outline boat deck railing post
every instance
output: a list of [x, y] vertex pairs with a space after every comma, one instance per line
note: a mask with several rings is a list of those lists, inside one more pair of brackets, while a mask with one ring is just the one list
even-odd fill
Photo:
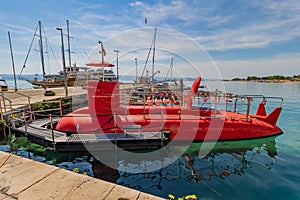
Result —
[[225, 104], [225, 108], [226, 106], [225, 110], [227, 113], [228, 109], [228, 98], [229, 98], [228, 94], [225, 94], [225, 101], [226, 99]]
[[33, 116], [31, 104], [30, 99], [30, 97], [26, 97], [28, 98], [28, 107], [30, 115], [30, 121], [33, 121]]
[[161, 128], [163, 128], [164, 122], [163, 111], [160, 112], [161, 116]]
[[248, 100], [247, 105], [246, 121], [247, 120], [249, 119], [250, 109], [251, 97], [247, 97], [247, 102]]
[[6, 105], [5, 101], [4, 92], [2, 90], [2, 94], [1, 97], [2, 95], [3, 104], [4, 112], [6, 112]]
[[62, 103], [62, 99], [61, 98], [59, 102], [60, 110], [60, 117], [62, 117], [63, 113]]
[[234, 111], [232, 112], [236, 113], [237, 104], [238, 98], [236, 98], [234, 104]]
[[[6, 99], [9, 103], [10, 113], [10, 117], [11, 119], [9, 120], [12, 120], [12, 127], [15, 128], [15, 124], [13, 118], [13, 113], [12, 100], [4, 96], [3, 90], [2, 92], [2, 96], [1, 94], [3, 101], [4, 112], [7, 112], [6, 107], [5, 101]], [[8, 120], [7, 117], [6, 120]]]
[[214, 108], [215, 106], [214, 111], [214, 118], [216, 118], [217, 106], [217, 94], [216, 92], [214, 99]]
[[10, 101], [9, 100], [10, 108], [10, 114], [12, 123], [12, 127], [15, 128], [15, 124], [13, 114], [12, 102]]
[[0, 99], [0, 108], [1, 120], [4, 125], [4, 120], [2, 106], [2, 101]]
[[51, 113], [49, 117], [50, 118], [50, 122], [52, 137], [52, 142], [54, 151], [56, 151], [55, 138], [54, 133], [53, 122], [53, 118]]
[[163, 143], [163, 139], [164, 139], [163, 135], [164, 135], [163, 131], [160, 131], [160, 135], [161, 139], [160, 137], [161, 141], [161, 146], [162, 148], [164, 144]]
[[113, 113], [114, 127], [114, 146], [116, 150], [117, 148], [117, 142], [116, 129], [116, 115], [117, 114]]
[[27, 98], [28, 102], [28, 107], [29, 113], [31, 113], [30, 118], [31, 122], [33, 118], [32, 115], [31, 111], [32, 111], [30, 99], [31, 97], [22, 93], [18, 91], [13, 92], [19, 95]]
[[3, 112], [2, 107], [2, 103], [0, 100], [0, 110], [1, 114], [0, 112], [1, 116], [1, 121], [3, 125], [3, 130], [4, 138], [6, 141], [6, 120], [4, 120]]
[[179, 119], [181, 119], [181, 102], [179, 105], [178, 116], [179, 114]]
[[27, 127], [27, 122], [26, 117], [24, 109], [22, 114], [23, 114], [24, 127], [25, 131], [25, 135], [27, 138], [28, 134]]
[[143, 117], [145, 121], [145, 106], [146, 102], [145, 93], [143, 96], [143, 102], [144, 100], [143, 107]]

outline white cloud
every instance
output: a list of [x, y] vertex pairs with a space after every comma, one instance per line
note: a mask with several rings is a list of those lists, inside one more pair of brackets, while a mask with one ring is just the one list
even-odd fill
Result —
[[138, 1], [135, 2], [130, 4], [131, 7], [134, 7], [135, 11], [140, 13], [141, 17], [146, 17], [151, 25], [158, 25], [162, 23], [166, 24], [166, 20], [170, 20], [174, 19], [181, 20], [185, 22], [189, 21], [190, 20], [196, 20], [197, 15], [196, 14], [194, 8], [187, 3], [189, 2], [181, 1], [171, 1], [171, 2], [167, 4], [159, 3], [161, 2], [154, 4], [149, 4]]
[[[121, 32], [134, 28], [145, 27], [144, 20], [145, 16], [148, 20], [148, 26], [154, 26], [173, 29], [184, 33], [195, 39], [208, 50], [214, 50], [225, 51], [235, 49], [262, 48], [275, 43], [288, 41], [300, 36], [300, 1], [295, 0], [277, 1], [264, 1], [252, 0], [240, 2], [233, 2], [229, 5], [222, 7], [221, 2], [183, 1], [157, 1], [149, 3], [141, 1], [135, 1], [123, 6], [116, 5], [116, 10], [110, 8], [110, 3], [94, 4], [87, 2], [74, 0], [75, 7], [70, 8], [70, 21], [71, 35], [74, 37], [70, 44], [74, 51], [78, 51], [75, 47], [81, 49], [85, 52], [89, 52], [96, 47], [99, 40], [103, 41], [110, 40], [110, 37], [117, 39], [111, 44], [107, 44], [107, 48], [111, 51], [116, 48], [125, 53], [129, 48], [134, 49], [140, 46], [149, 47], [153, 36], [153, 29], [146, 33], [142, 31], [136, 32], [136, 36], [133, 41], [129, 39], [129, 35], [122, 37], [115, 37]], [[166, 40], [167, 36], [161, 36], [158, 30], [158, 45], [163, 49], [170, 49], [177, 54], [182, 55], [188, 60], [196, 63], [200, 66], [205, 66], [206, 60], [202, 60], [204, 53], [200, 56], [194, 53], [196, 43], [192, 45], [190, 49], [184, 47], [184, 38], [178, 37], [174, 41]], [[19, 34], [18, 39], [15, 40], [16, 53], [21, 53], [20, 47], [27, 51], [34, 30], [18, 24], [8, 24], [3, 19], [0, 23], [5, 29], [10, 28], [14, 30], [14, 34]], [[52, 30], [48, 36], [57, 50], [57, 58], [60, 59], [60, 38], [52, 23], [53, 27], [47, 27]], [[248, 65], [253, 64], [258, 65], [261, 61], [256, 60], [252, 63], [248, 64], [250, 61], [243, 63], [236, 62], [232, 61], [220, 61], [223, 72], [227, 73], [226, 69], [237, 69], [232, 67], [242, 64]], [[292, 58], [288, 59], [282, 55], [283, 59], [275, 58], [283, 66], [285, 61], [293, 66]], [[72, 57], [78, 60], [85, 57], [77, 54]], [[59, 17], [61, 22], [64, 18], [68, 13], [63, 13]], [[106, 58], [114, 60], [116, 56], [112, 53], [111, 57]], [[25, 57], [26, 51], [21, 58], [21, 63]], [[144, 58], [141, 53], [136, 56]], [[271, 63], [275, 66], [279, 66], [279, 64]], [[128, 58], [129, 60], [131, 62], [133, 58]], [[266, 61], [268, 65], [271, 62]], [[280, 67], [276, 68], [281, 71]], [[109, 11], [104, 9], [112, 9]], [[238, 69], [236, 73], [240, 73]], [[296, 69], [292, 67], [289, 69]]]
[[27, 34], [29, 32], [34, 33], [34, 30], [28, 28], [24, 26], [17, 25], [8, 23], [1, 21], [0, 20], [0, 24], [3, 26], [12, 30], [16, 33], [20, 33], [24, 34], [25, 33]]

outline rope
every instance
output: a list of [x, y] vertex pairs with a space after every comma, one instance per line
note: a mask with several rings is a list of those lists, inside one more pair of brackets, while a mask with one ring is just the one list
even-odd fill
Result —
[[19, 77], [20, 80], [21, 78], [21, 77], [23, 70], [25, 67], [27, 61], [32, 47], [36, 34], [38, 28], [38, 24], [35, 30], [34, 36], [33, 37], [28, 51], [26, 57], [21, 71]]
[[2, 168], [2, 167], [7, 161], [11, 156], [11, 152], [10, 154], [8, 154], [5, 158], [0, 164], [0, 168]]
[[201, 183], [208, 188], [213, 192], [225, 200], [228, 199], [226, 197], [217, 191], [213, 188], [207, 184], [201, 181], [200, 183]]

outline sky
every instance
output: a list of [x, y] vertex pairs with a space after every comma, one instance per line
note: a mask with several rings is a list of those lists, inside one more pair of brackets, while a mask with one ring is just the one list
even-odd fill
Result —
[[[16, 73], [20, 74], [32, 40], [34, 41], [26, 63], [23, 73], [28, 74], [41, 73], [38, 40], [34, 35], [38, 22], [41, 21], [43, 38], [48, 41], [44, 47], [48, 64], [47, 73], [55, 73], [61, 69], [61, 40], [60, 33], [56, 28], [61, 27], [66, 35], [66, 20], [70, 21], [71, 51], [72, 64], [83, 65], [89, 61], [100, 60], [98, 41], [102, 41], [107, 53], [105, 60], [115, 64], [117, 55], [113, 50], [119, 50], [118, 59], [121, 74], [135, 74], [135, 58], [137, 58], [137, 64], [138, 72], [141, 73], [145, 64], [147, 55], [154, 36], [154, 27], [157, 27], [155, 67], [161, 74], [166, 73], [170, 65], [171, 56], [174, 58], [174, 72], [186, 76], [194, 76], [198, 73], [207, 78], [217, 78], [228, 79], [236, 77], [279, 75], [290, 76], [300, 74], [300, 0], [234, 0], [218, 0], [214, 1], [196, 0], [178, 0], [170, 1], [156, 0], [152, 1], [116, 0], [105, 1], [95, 0], [26, 0], [0, 1], [0, 74], [12, 74], [12, 66], [8, 38], [8, 31], [10, 32], [15, 63]], [[65, 49], [67, 49], [67, 37], [64, 36]]]

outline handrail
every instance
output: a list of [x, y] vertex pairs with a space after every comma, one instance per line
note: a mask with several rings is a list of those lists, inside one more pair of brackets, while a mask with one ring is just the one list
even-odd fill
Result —
[[12, 102], [12, 100], [8, 98], [1, 94], [0, 95], [1, 97], [6, 100], [10, 102]]
[[[6, 99], [9, 103], [10, 112], [10, 116], [12, 120], [12, 126], [15, 127], [15, 124], [13, 118], [13, 113], [12, 104], [12, 100], [11, 100], [3, 95], [4, 94], [2, 90], [2, 94], [0, 94], [1, 98], [2, 96], [4, 106], [4, 110], [6, 113], [6, 108], [5, 101]], [[1, 112], [3, 115], [2, 111], [1, 109]]]
[[285, 100], [281, 97], [271, 97], [268, 96], [264, 98], [267, 99], [280, 99], [281, 100], [280, 107], [282, 107], [282, 105], [284, 101]]
[[22, 96], [29, 98], [31, 98], [31, 96], [29, 96], [19, 92], [20, 91], [16, 91], [14, 92]]

